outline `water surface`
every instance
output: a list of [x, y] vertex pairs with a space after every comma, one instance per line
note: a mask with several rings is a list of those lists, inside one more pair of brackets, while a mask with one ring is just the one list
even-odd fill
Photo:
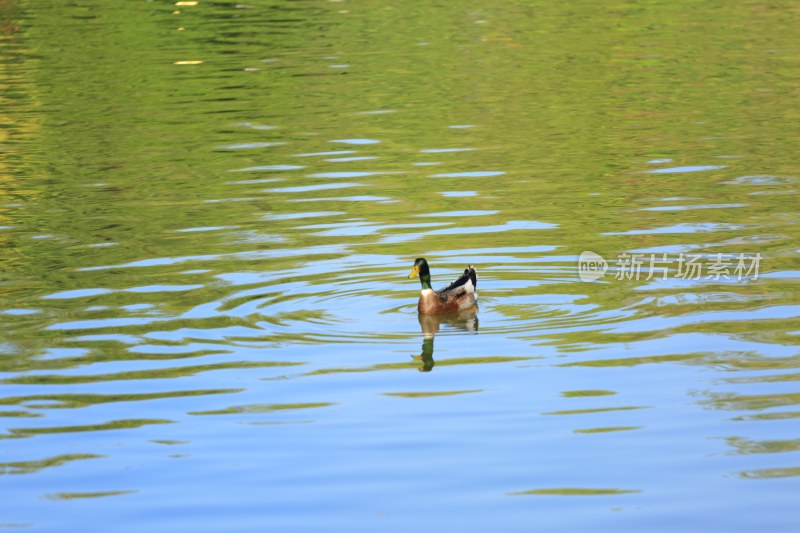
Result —
[[[720, 7], [683, 1], [664, 3], [435, 2], [412, 6], [386, 2], [98, 2], [54, 4], [21, 0], [0, 5], [2, 65], [0, 72], [0, 352], [1, 526], [44, 531], [330, 531], [402, 531], [659, 530], [797, 530], [800, 465], [800, 323], [798, 227], [796, 221], [800, 16], [795, 6], [744, 2]], [[417, 317], [418, 282], [405, 278], [415, 258], [423, 255], [431, 263], [434, 286], [445, 285], [470, 263], [480, 272], [478, 315]], [[590, 283], [579, 280], [578, 256], [592, 250], [609, 263], [604, 277]], [[758, 272], [736, 276], [737, 259], [761, 256]], [[701, 276], [678, 276], [692, 256], [705, 267]], [[644, 261], [637, 276], [630, 268], [633, 255]]]

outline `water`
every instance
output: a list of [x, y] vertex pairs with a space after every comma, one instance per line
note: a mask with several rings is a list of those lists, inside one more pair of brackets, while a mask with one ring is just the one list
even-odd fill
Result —
[[[751, 3], [719, 6], [691, 3], [430, 3], [412, 6], [381, 2], [104, 2], [88, 0], [78, 3], [6, 2], [1, 6], [0, 287], [2, 525], [41, 531], [327, 531], [646, 530], [797, 530], [800, 467], [798, 237], [796, 218], [800, 28], [796, 7]], [[478, 315], [417, 318], [418, 281], [405, 279], [415, 257], [429, 259], [435, 287], [446, 284], [470, 263], [480, 272]], [[586, 250], [604, 257], [610, 268], [597, 282], [579, 281], [577, 257]], [[678, 277], [679, 254], [700, 254], [704, 271], [699, 280]], [[758, 275], [735, 276], [736, 258], [761, 256]], [[637, 280], [624, 254], [639, 253], [644, 263]], [[708, 270], [717, 258], [727, 263], [727, 279]]]

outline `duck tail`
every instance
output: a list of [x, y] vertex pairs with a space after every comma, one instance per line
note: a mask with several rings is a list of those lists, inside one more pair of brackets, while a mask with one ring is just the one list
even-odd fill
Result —
[[468, 265], [463, 274], [468, 277], [472, 283], [473, 287], [477, 289], [477, 277], [478, 279], [477, 273], [473, 265]]

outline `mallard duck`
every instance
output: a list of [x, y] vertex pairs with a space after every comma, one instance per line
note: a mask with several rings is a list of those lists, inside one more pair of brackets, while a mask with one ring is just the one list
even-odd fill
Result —
[[448, 286], [435, 291], [431, 287], [430, 269], [425, 258], [417, 258], [408, 277], [411, 278], [419, 276], [422, 287], [418, 304], [418, 312], [424, 314], [439, 314], [450, 313], [476, 306], [477, 296], [476, 288], [477, 284], [477, 272], [471, 264], [465, 269], [463, 274]]

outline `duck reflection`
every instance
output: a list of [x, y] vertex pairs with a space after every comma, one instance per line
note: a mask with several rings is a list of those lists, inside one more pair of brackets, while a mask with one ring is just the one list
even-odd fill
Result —
[[434, 337], [439, 331], [442, 325], [449, 327], [463, 330], [469, 332], [477, 332], [478, 328], [477, 306], [454, 313], [436, 315], [418, 314], [418, 320], [423, 334], [422, 353], [417, 356], [411, 356], [416, 360], [422, 363], [418, 370], [422, 372], [430, 372], [436, 364], [433, 357], [434, 347]]

